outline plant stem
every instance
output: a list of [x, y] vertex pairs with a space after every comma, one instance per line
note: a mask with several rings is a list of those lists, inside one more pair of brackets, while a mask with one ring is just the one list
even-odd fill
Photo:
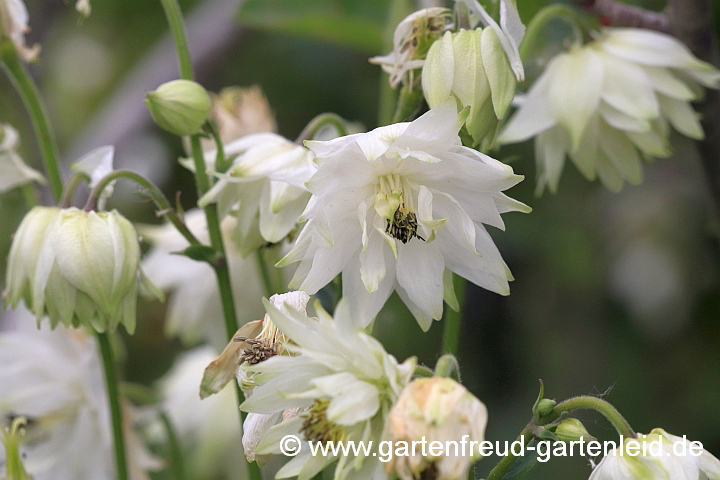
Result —
[[[577, 410], [586, 409], [594, 410], [600, 413], [607, 418], [619, 434], [626, 438], [634, 438], [636, 434], [627, 421], [613, 405], [599, 397], [587, 396], [578, 396], [566, 400], [556, 405], [552, 412], [542, 417], [538, 420], [527, 425], [518, 437], [523, 443], [528, 443], [533, 436], [533, 427], [538, 426], [546, 425], [553, 422], [558, 419], [563, 415]], [[510, 451], [509, 453], [498, 462], [488, 475], [487, 480], [501, 480], [511, 468], [516, 458]]]
[[93, 210], [97, 208], [97, 203], [104, 189], [113, 181], [120, 178], [125, 178], [133, 181], [147, 190], [151, 198], [162, 213], [167, 216], [180, 233], [188, 240], [191, 245], [200, 245], [200, 242], [188, 228], [172, 207], [169, 201], [158, 187], [138, 173], [127, 170], [115, 170], [104, 177], [96, 186], [91, 193], [84, 210]]
[[551, 4], [538, 12], [529, 23], [527, 27], [525, 36], [519, 48], [519, 52], [522, 60], [527, 61], [533, 47], [537, 44], [539, 40], [544, 38], [547, 33], [545, 29], [550, 22], [556, 19], [562, 19], [572, 28], [575, 39], [577, 43], [582, 43], [584, 36], [582, 27], [587, 27], [590, 22], [580, 17], [584, 15], [575, 8], [568, 5], [560, 4]]
[[166, 431], [168, 443], [170, 460], [170, 464], [175, 480], [185, 480], [186, 476], [185, 473], [183, 453], [175, 429], [169, 416], [166, 412], [160, 413], [160, 418]]
[[263, 247], [256, 249], [256, 256], [258, 265], [263, 282], [265, 292], [268, 298], [277, 293], [281, 293], [276, 288], [270, 274], [269, 267], [268, 263], [265, 257], [265, 253]]
[[459, 307], [459, 312], [446, 307], [443, 334], [443, 345], [442, 349], [443, 353], [456, 355], [457, 354], [461, 331], [462, 318], [464, 311], [466, 283], [465, 279], [460, 279], [455, 283], [455, 276], [453, 273], [453, 281], [456, 285], [455, 289]]
[[82, 182], [90, 183], [91, 179], [89, 175], [83, 172], [76, 172], [70, 179], [65, 189], [61, 203], [62, 208], [69, 208], [73, 204], [74, 198], [75, 193], [77, 188], [80, 184]]
[[232, 161], [227, 161], [224, 151], [224, 145], [215, 121], [209, 120], [206, 125], [208, 131], [215, 141], [217, 153], [216, 152], [215, 170], [220, 173], [225, 173], [230, 167], [232, 165]]
[[323, 113], [312, 119], [303, 130], [294, 143], [301, 144], [306, 140], [311, 140], [320, 130], [322, 128], [327, 125], [332, 125], [338, 130], [338, 136], [345, 136], [347, 133], [345, 122], [339, 115], [332, 113]]
[[[221, 260], [214, 265], [223, 308], [224, 318], [228, 338], [231, 342], [237, 329], [237, 323], [233, 295], [224, 245], [216, 204], [212, 204], [204, 208], [211, 244], [218, 254]], [[175, 40], [181, 75], [185, 80], [193, 80], [192, 64], [184, 22], [183, 16], [177, 0], [160, 0], [162, 4], [173, 36]], [[210, 188], [211, 184], [207, 173], [199, 135], [194, 135], [190, 137], [193, 161], [195, 168], [195, 176], [198, 198], [202, 197]], [[259, 480], [263, 477], [257, 463], [249, 463], [248, 468], [251, 480]], [[238, 405], [244, 401], [244, 395], [235, 381], [235, 387]], [[244, 422], [245, 414], [238, 409], [241, 429]]]
[[418, 85], [416, 85], [411, 89], [407, 84], [401, 88], [399, 97], [395, 112], [392, 119], [392, 123], [411, 121], [415, 116], [419, 110], [424, 100], [422, 88]]
[[128, 473], [125, 448], [123, 414], [120, 403], [115, 363], [110, 340], [107, 333], [98, 333], [97, 335], [99, 346], [104, 368], [107, 390], [112, 422], [116, 467], [117, 480], [128, 480]]
[[3, 40], [0, 46], [0, 57], [12, 82], [22, 98], [30, 115], [35, 132], [42, 151], [45, 169], [51, 185], [52, 191], [56, 201], [60, 200], [63, 190], [63, 181], [59, 166], [59, 157], [57, 145], [48, 118], [47, 112], [43, 103], [38, 89], [25, 66], [18, 56], [14, 44], [9, 40]]

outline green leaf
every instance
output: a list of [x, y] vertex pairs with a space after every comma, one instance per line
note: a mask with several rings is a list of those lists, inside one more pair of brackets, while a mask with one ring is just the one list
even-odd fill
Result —
[[216, 262], [218, 258], [217, 252], [211, 247], [206, 245], [191, 245], [184, 250], [179, 252], [172, 252], [178, 255], [183, 255], [193, 260], [205, 262], [212, 264]]
[[517, 457], [511, 468], [502, 478], [502, 480], [521, 480], [529, 475], [538, 463], [536, 448], [529, 450], [527, 446], [534, 445], [537, 443], [534, 439], [525, 446], [525, 456]]
[[376, 54], [383, 53], [385, 21], [390, 0], [247, 0], [240, 9], [238, 19], [240, 24], [246, 27], [311, 38], [358, 50], [368, 54]]

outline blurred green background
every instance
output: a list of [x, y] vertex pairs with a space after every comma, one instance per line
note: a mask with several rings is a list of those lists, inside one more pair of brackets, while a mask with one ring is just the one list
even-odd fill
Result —
[[[534, 166], [532, 142], [493, 152], [498, 159], [511, 159], [515, 170], [527, 179], [508, 193], [533, 207], [531, 215], [506, 214], [506, 232], [491, 232], [516, 278], [510, 297], [501, 297], [472, 286], [468, 287], [459, 357], [464, 382], [489, 408], [488, 440], [512, 440], [528, 421], [541, 377], [546, 383], [546, 395], [560, 400], [572, 395], [607, 393], [607, 399], [618, 407], [637, 431], [646, 432], [657, 426], [702, 442], [710, 451], [720, 455], [720, 224], [709, 200], [693, 142], [678, 136], [673, 139], [675, 156], [647, 165], [645, 183], [616, 195], [584, 180], [572, 166], [565, 169], [558, 194], [534, 198]], [[213, 92], [230, 85], [261, 85], [267, 95], [282, 134], [293, 139], [313, 116], [331, 110], [370, 129], [377, 126], [379, 99], [387, 93], [386, 78], [366, 58], [386, 51], [389, 19], [414, 7], [406, 0], [250, 0], [240, 11], [237, 0], [180, 1], [186, 13], [198, 80]], [[159, 2], [144, 0], [92, 0], [93, 14], [85, 20], [64, 0], [27, 0], [32, 29], [28, 43], [39, 42], [44, 48], [38, 63], [30, 67], [44, 94], [66, 164], [98, 145], [116, 144], [116, 166], [141, 172], [160, 185], [170, 198], [180, 189], [184, 206], [190, 208], [195, 200], [193, 180], [174, 160], [183, 153], [181, 142], [153, 126], [142, 102], [144, 92], [176, 76], [174, 52]], [[183, 346], [162, 336], [164, 306], [147, 302], [140, 307], [137, 335], [126, 338], [125, 379], [149, 384], [166, 372]], [[442, 322], [423, 334], [402, 303], [394, 296], [377, 319], [374, 334], [401, 360], [413, 354], [430, 367], [441, 353]], [[4, 74], [0, 79], [0, 121], [13, 123], [21, 132], [23, 158], [39, 169], [39, 154], [26, 113]], [[0, 196], [0, 257], [3, 269], [12, 235], [27, 207], [18, 191]], [[134, 187], [119, 186], [110, 204], [136, 221], [157, 222], [151, 205], [137, 195]], [[533, 478], [586, 478], [590, 471], [585, 458], [560, 458], [538, 467]], [[590, 432], [601, 439], [614, 438], [610, 426], [596, 415], [583, 415]], [[525, 22], [548, 1], [518, 0]], [[487, 458], [477, 466], [477, 478], [484, 477], [495, 462]], [[660, 10], [664, 2], [651, 0], [643, 5]], [[206, 320], [223, 327], [219, 317]]]

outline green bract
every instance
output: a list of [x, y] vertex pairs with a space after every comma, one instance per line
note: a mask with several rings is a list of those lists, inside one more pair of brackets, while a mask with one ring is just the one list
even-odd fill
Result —
[[485, 150], [494, 143], [500, 121], [507, 113], [515, 92], [516, 78], [506, 54], [495, 31], [491, 28], [470, 30], [461, 30], [456, 33], [446, 32], [443, 37], [431, 46], [422, 73], [422, 84], [425, 97], [431, 108], [438, 106], [452, 97], [457, 101], [459, 111], [469, 106], [469, 115], [464, 124], [474, 143]]
[[163, 129], [180, 136], [193, 135], [199, 133], [203, 125], [209, 117], [211, 109], [211, 101], [209, 95], [203, 87], [197, 83], [189, 80], [174, 80], [161, 85], [157, 90], [148, 93], [146, 103], [156, 124]]

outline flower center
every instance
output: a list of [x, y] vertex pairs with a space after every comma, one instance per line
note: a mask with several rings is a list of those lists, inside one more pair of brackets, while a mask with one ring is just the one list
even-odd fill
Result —
[[327, 417], [327, 409], [330, 401], [326, 399], [316, 399], [308, 412], [301, 417], [305, 419], [303, 424], [301, 430], [307, 440], [311, 442], [319, 442], [323, 443], [330, 442], [339, 442], [344, 440], [348, 436], [344, 428], [330, 421]]
[[379, 177], [374, 206], [378, 214], [385, 218], [387, 223], [385, 232], [405, 244], [413, 238], [417, 238], [424, 241], [425, 239], [416, 233], [418, 229], [417, 216], [414, 209], [412, 193], [408, 184], [397, 174], [387, 174]]
[[235, 341], [241, 341], [246, 343], [251, 347], [248, 349], [244, 349], [241, 354], [239, 364], [246, 362], [251, 365], [254, 365], [274, 356], [278, 353], [277, 348], [277, 344], [266, 338], [255, 339], [244, 337], [236, 337]]

